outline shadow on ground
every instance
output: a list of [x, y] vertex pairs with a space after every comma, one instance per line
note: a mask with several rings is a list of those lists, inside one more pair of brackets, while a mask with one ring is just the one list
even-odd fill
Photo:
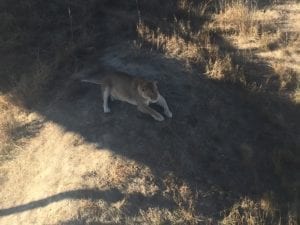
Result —
[[[112, 113], [106, 115], [102, 111], [99, 87], [91, 85], [74, 82], [56, 92], [60, 95], [49, 107], [32, 108], [47, 119], [62, 126], [67, 130], [78, 133], [88, 142], [95, 143], [101, 148], [107, 148], [118, 154], [134, 160], [151, 168], [160, 189], [158, 196], [154, 199], [128, 198], [129, 204], [133, 205], [126, 213], [132, 215], [138, 214], [138, 209], [152, 207], [163, 207], [164, 201], [172, 201], [172, 198], [166, 200], [162, 194], [166, 187], [163, 181], [170, 174], [181, 182], [186, 182], [193, 191], [199, 193], [196, 208], [200, 215], [217, 221], [234, 203], [245, 197], [258, 199], [267, 193], [271, 193], [282, 202], [288, 204], [290, 197], [286, 191], [293, 181], [297, 180], [296, 165], [297, 161], [285, 154], [294, 154], [298, 145], [297, 139], [299, 124], [297, 117], [300, 111], [299, 106], [267, 94], [266, 92], [258, 93], [246, 91], [233, 84], [202, 79], [181, 69], [179, 63], [171, 59], [153, 58], [150, 66], [148, 61], [144, 60], [144, 65], [140, 63], [140, 68], [152, 66], [154, 72], [153, 77], [159, 79], [161, 92], [166, 98], [175, 118], [158, 123], [146, 115], [142, 114], [133, 106], [120, 102], [111, 102]], [[7, 209], [0, 209], [1, 216], [24, 211], [39, 207], [67, 198], [90, 198], [94, 200], [104, 198], [110, 191], [106, 193], [83, 190], [63, 193], [44, 199]], [[275, 164], [277, 154], [282, 154], [286, 161]], [[167, 208], [173, 208], [175, 203], [169, 202]], [[124, 65], [128, 65], [125, 60]]]
[[[70, 200], [89, 200], [93, 201], [102, 200], [109, 204], [117, 202], [123, 199], [125, 195], [117, 189], [113, 188], [113, 189], [103, 191], [96, 189], [80, 189], [68, 191], [53, 195], [46, 198], [30, 202], [25, 204], [3, 209], [0, 209], [0, 217], [23, 212], [47, 206], [48, 205], [57, 202], [69, 199]], [[168, 200], [155, 195], [147, 198], [141, 194], [137, 193], [133, 193], [126, 196], [126, 198], [131, 202], [142, 203], [147, 202], [147, 206], [152, 206], [150, 205], [156, 206], [156, 202], [160, 202], [160, 207], [167, 207], [167, 208], [172, 206], [172, 202]], [[130, 207], [130, 212], [126, 215], [131, 216], [136, 215], [140, 209], [144, 209], [143, 204], [140, 206], [136, 206], [134, 205]]]
[[[100, 148], [108, 148], [116, 154], [121, 155], [150, 167], [160, 189], [158, 196], [153, 200], [149, 199], [129, 198], [128, 203], [135, 206], [127, 211], [127, 215], [135, 215], [139, 208], [162, 207], [166, 200], [162, 194], [166, 187], [163, 180], [171, 174], [180, 182], [186, 182], [192, 190], [199, 193], [196, 207], [199, 214], [217, 221], [231, 206], [242, 198], [259, 199], [263, 196], [270, 193], [282, 202], [283, 209], [291, 197], [287, 192], [297, 178], [296, 167], [297, 159], [290, 158], [289, 154], [293, 155], [298, 147], [299, 122], [296, 118], [300, 111], [299, 106], [268, 94], [266, 92], [258, 93], [246, 91], [233, 84], [208, 80], [179, 71], [180, 64], [170, 59], [153, 59], [151, 63], [157, 73], [152, 76], [159, 78], [161, 92], [166, 98], [175, 117], [160, 123], [137, 111], [135, 107], [121, 102], [111, 102], [112, 113], [106, 114], [102, 113], [100, 87], [75, 82], [68, 87], [64, 87], [65, 94], [61, 97], [48, 108], [35, 109], [49, 120], [61, 125], [66, 129], [80, 134], [88, 142], [97, 144]], [[175, 202], [167, 204], [169, 209], [174, 207]], [[18, 206], [14, 209], [24, 210], [24, 206]], [[29, 208], [37, 204], [29, 203]], [[8, 209], [4, 212], [15, 212]]]
[[78, 189], [80, 190], [75, 190], [63, 192], [46, 198], [30, 202], [26, 204], [20, 205], [13, 207], [4, 209], [0, 209], [0, 216], [5, 216], [30, 210], [42, 207], [44, 207], [52, 203], [64, 200], [65, 199], [89, 199], [93, 200], [102, 199], [108, 202], [115, 202], [121, 199], [122, 198], [122, 194], [117, 190], [112, 189], [112, 190], [105, 191], [101, 191], [96, 189]]

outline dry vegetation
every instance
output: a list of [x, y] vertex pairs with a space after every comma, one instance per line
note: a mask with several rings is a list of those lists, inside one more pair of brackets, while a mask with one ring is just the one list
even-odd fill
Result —
[[13, 158], [17, 151], [21, 149], [21, 146], [23, 146], [29, 138], [35, 135], [35, 134], [41, 126], [40, 122], [37, 119], [34, 113], [30, 114], [20, 107], [12, 103], [13, 101], [12, 99], [5, 96], [1, 96], [0, 101], [0, 164], [8, 160]]
[[[253, 87], [254, 82], [261, 83], [264, 78], [266, 82], [262, 88], [269, 88], [267, 83], [269, 79], [273, 79], [273, 77], [259, 77], [254, 80], [244, 73], [243, 67], [246, 62], [252, 60], [253, 55], [257, 56], [262, 54], [266, 55], [267, 53], [274, 54], [274, 47], [277, 51], [284, 52], [279, 60], [271, 60], [267, 66], [274, 70], [274, 76], [278, 76], [280, 88], [284, 90], [289, 89], [294, 93], [295, 89], [290, 87], [299, 83], [299, 69], [296, 64], [288, 66], [287, 63], [283, 63], [288, 52], [285, 48], [289, 45], [297, 48], [299, 41], [297, 32], [287, 34], [283, 27], [280, 27], [281, 19], [279, 13], [273, 8], [262, 10], [258, 9], [257, 3], [250, 1], [230, 1], [227, 3], [220, 3], [217, 13], [213, 15], [213, 19], [204, 21], [201, 28], [191, 26], [192, 21], [188, 19], [178, 19], [174, 16], [174, 20], [171, 24], [172, 31], [167, 33], [163, 32], [160, 26], [152, 29], [143, 22], [138, 23], [137, 27], [137, 31], [140, 41], [138, 46], [145, 45], [163, 51], [167, 56], [185, 61], [188, 65], [193, 64], [202, 65], [206, 65], [203, 69], [205, 74], [214, 79], [223, 79], [241, 83], [244, 85]], [[203, 20], [202, 10], [199, 10], [197, 19]], [[180, 7], [182, 5], [189, 5], [184, 1], [180, 1]], [[196, 12], [188, 11], [190, 18]], [[243, 62], [236, 62], [237, 57], [242, 58]], [[219, 40], [214, 37], [221, 36], [224, 40]], [[230, 48], [236, 48], [235, 52]], [[279, 91], [269, 89], [269, 91]], [[239, 51], [243, 51], [242, 56], [241, 54]], [[255, 85], [260, 86], [260, 84], [254, 84]]]
[[[62, 191], [79, 188], [97, 189], [105, 194], [109, 190], [118, 190], [112, 194], [116, 199], [97, 198], [90, 202], [91, 196], [84, 199], [78, 205], [66, 202], [55, 203], [51, 210], [59, 216], [51, 219], [51, 224], [214, 224], [232, 225], [280, 224], [299, 225], [299, 189], [300, 139], [298, 118], [300, 95], [300, 41], [298, 20], [300, 9], [299, 3], [291, 2], [285, 4], [238, 0], [224, 1], [205, 0], [151, 1], [144, 0], [123, 2], [113, 1], [52, 1], [45, 3], [41, 1], [28, 1], [24, 2], [0, 0], [0, 33], [1, 63], [0, 82], [0, 170], [4, 175], [0, 177], [0, 185], [12, 177], [3, 190], [9, 192], [14, 183], [26, 184], [44, 182], [44, 186], [49, 187], [48, 197]], [[278, 185], [274, 190], [265, 190], [259, 195], [240, 195], [237, 201], [236, 194], [212, 187], [232, 205], [221, 211], [213, 210], [214, 204], [208, 206], [214, 213], [204, 213], [199, 210], [202, 199], [210, 197], [211, 192], [199, 193], [197, 186], [203, 181], [178, 176], [169, 171], [178, 166], [177, 158], [167, 150], [156, 156], [165, 160], [164, 164], [169, 166], [165, 174], [156, 174], [157, 169], [139, 162], [114, 153], [110, 150], [98, 151], [100, 147], [90, 143], [78, 134], [51, 122], [42, 127], [48, 117], [35, 112], [50, 106], [54, 101], [69, 94], [61, 91], [71, 83], [69, 77], [85, 64], [92, 64], [107, 46], [113, 46], [124, 41], [133, 44], [135, 51], [154, 55], [158, 54], [183, 66], [187, 74], [191, 71], [205, 80], [212, 80], [229, 92], [236, 91], [232, 96], [237, 95], [259, 115], [253, 125], [263, 122], [258, 128], [266, 131], [263, 136], [257, 136], [254, 144], [241, 144], [237, 153], [238, 165], [245, 170], [244, 176], [253, 176], [257, 187], [263, 179], [259, 176], [267, 171], [268, 179]], [[208, 99], [207, 107], [211, 110], [209, 131], [214, 137], [206, 142], [218, 142], [221, 127], [216, 118], [227, 113], [238, 123], [246, 119], [234, 111], [230, 104], [219, 102], [214, 97]], [[44, 193], [36, 186], [29, 197], [25, 199], [26, 190], [15, 190], [7, 195], [0, 209], [0, 224], [2, 208], [9, 208], [9, 197], [21, 199], [21, 203], [43, 199]], [[55, 174], [48, 174], [47, 166], [38, 160], [53, 150], [50, 160], [63, 159], [64, 167], [54, 163]], [[20, 168], [24, 168], [24, 181], [17, 180], [14, 163]], [[27, 212], [22, 223], [29, 224], [35, 220], [33, 213]], [[30, 176], [31, 167], [24, 160], [32, 162], [35, 167], [34, 174]], [[220, 171], [219, 164], [210, 165], [213, 171]], [[62, 182], [59, 172], [71, 177]], [[190, 162], [181, 155], [182, 164]], [[50, 218], [40, 218], [41, 224]], [[212, 90], [213, 94], [218, 96], [218, 90]], [[161, 207], [167, 202], [172, 202], [166, 207]], [[241, 126], [241, 130], [252, 129]], [[102, 164], [97, 161], [97, 157], [101, 158]], [[11, 217], [14, 222], [19, 219]], [[245, 140], [252, 140], [252, 136]], [[150, 205], [145, 206], [148, 200]], [[41, 176], [41, 181], [36, 179]]]

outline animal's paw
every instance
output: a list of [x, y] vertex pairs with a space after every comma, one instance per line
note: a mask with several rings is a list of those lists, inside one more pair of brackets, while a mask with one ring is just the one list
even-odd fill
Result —
[[164, 112], [167, 117], [172, 118], [172, 112], [168, 110], [169, 111], [166, 111]]
[[154, 117], [155, 120], [160, 121], [160, 122], [164, 120], [164, 117], [160, 114], [156, 115]]
[[111, 112], [110, 108], [104, 108], [104, 113], [110, 113]]

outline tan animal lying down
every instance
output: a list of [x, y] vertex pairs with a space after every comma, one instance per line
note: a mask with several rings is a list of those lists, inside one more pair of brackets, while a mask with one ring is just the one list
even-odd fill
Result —
[[109, 97], [113, 100], [117, 100], [124, 101], [137, 106], [138, 110], [144, 113], [151, 115], [155, 120], [159, 121], [163, 121], [164, 117], [160, 113], [149, 107], [149, 103], [156, 103], [164, 108], [164, 113], [167, 117], [172, 118], [172, 114], [168, 106], [166, 101], [163, 96], [161, 96], [158, 90], [157, 83], [156, 81], [148, 81], [144, 79], [126, 74], [121, 72], [113, 72], [101, 78], [97, 79], [84, 79], [80, 81], [87, 82], [91, 83], [100, 84], [102, 89], [103, 97], [103, 105], [104, 113], [109, 113], [110, 109], [108, 105], [108, 101]]

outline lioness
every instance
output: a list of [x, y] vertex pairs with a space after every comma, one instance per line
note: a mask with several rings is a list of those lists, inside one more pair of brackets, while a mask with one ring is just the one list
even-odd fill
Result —
[[103, 97], [103, 105], [104, 113], [109, 113], [110, 109], [108, 105], [109, 96], [112, 100], [116, 99], [117, 100], [124, 101], [137, 106], [138, 110], [144, 113], [151, 115], [155, 120], [159, 121], [163, 121], [164, 117], [159, 113], [153, 109], [149, 107], [149, 103], [156, 103], [164, 108], [164, 113], [167, 117], [172, 118], [172, 114], [168, 106], [166, 101], [163, 96], [161, 96], [158, 90], [157, 83], [156, 81], [148, 81], [144, 79], [126, 74], [121, 72], [114, 72], [97, 79], [82, 79], [81, 82], [87, 82], [91, 83], [100, 84], [101, 86]]

